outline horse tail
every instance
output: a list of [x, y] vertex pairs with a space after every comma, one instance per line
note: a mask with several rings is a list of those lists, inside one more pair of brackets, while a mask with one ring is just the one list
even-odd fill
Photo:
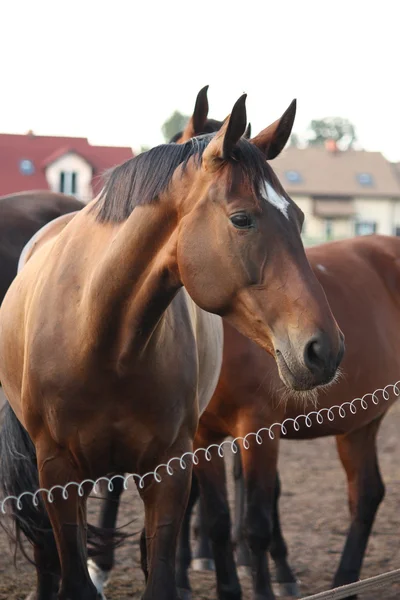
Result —
[[[15, 550], [19, 549], [28, 561], [38, 566], [27, 553], [23, 542], [24, 535], [31, 544], [48, 557], [57, 561], [54, 565], [55, 571], [59, 568], [57, 548], [50, 520], [41, 494], [37, 494], [35, 504], [33, 500], [33, 494], [40, 488], [35, 447], [24, 427], [20, 423], [11, 407], [7, 401], [3, 409], [3, 417], [0, 435], [0, 510], [3, 506], [11, 518], [12, 527], [5, 530], [15, 545]], [[134, 534], [127, 534], [117, 530], [104, 529], [87, 524], [88, 556], [93, 557], [102, 556], [105, 550], [118, 547], [126, 538]], [[12, 497], [4, 503], [8, 496]]]
[[[28, 539], [30, 543], [50, 556], [57, 557], [57, 550], [51, 524], [42, 497], [38, 493], [36, 507], [33, 501], [33, 495], [39, 488], [39, 481], [35, 447], [28, 434], [17, 418], [8, 401], [3, 408], [3, 417], [0, 438], [0, 486], [2, 506], [9, 514], [13, 526], [6, 530], [10, 537], [28, 560], [32, 562], [23, 544], [23, 535]], [[12, 496], [9, 500], [4, 501], [8, 496]], [[20, 497], [24, 492], [31, 492]]]

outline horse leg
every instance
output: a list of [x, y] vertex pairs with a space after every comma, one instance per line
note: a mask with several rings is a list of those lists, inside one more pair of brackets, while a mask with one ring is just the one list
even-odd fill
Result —
[[[148, 572], [146, 587], [142, 600], [179, 600], [178, 592], [176, 584], [175, 569], [178, 536], [187, 505], [190, 491], [192, 464], [187, 460], [185, 469], [181, 469], [179, 465], [175, 467], [174, 474], [170, 477], [166, 472], [160, 483], [154, 479], [139, 490], [145, 506], [145, 520], [146, 552], [144, 557], [142, 547], [142, 564]], [[191, 447], [187, 443], [184, 447], [171, 448], [171, 456], [180, 456]]]
[[[217, 595], [219, 600], [240, 600], [242, 596], [234, 559], [233, 547], [231, 539], [231, 526], [225, 476], [225, 464], [223, 459], [218, 456], [216, 452], [212, 452], [212, 459], [208, 462], [204, 455], [198, 454], [199, 462], [195, 469], [199, 480], [200, 492], [204, 502], [208, 532], [212, 544], [217, 582]], [[201, 447], [207, 447], [208, 443], [201, 443]]]
[[59, 587], [60, 578], [59, 575], [59, 563], [56, 545], [51, 539], [53, 536], [52, 532], [48, 536], [50, 546], [53, 546], [53, 553], [49, 553], [47, 545], [44, 546], [34, 545], [34, 559], [37, 571], [37, 584], [36, 591], [28, 594], [26, 600], [56, 600]]
[[[58, 600], [95, 600], [102, 597], [97, 591], [89, 575], [87, 567], [86, 502], [89, 490], [84, 490], [84, 495], [80, 497], [76, 486], [70, 486], [67, 491], [69, 496], [65, 500], [61, 494], [61, 490], [57, 489], [53, 492], [53, 501], [50, 502], [47, 493], [43, 494], [46, 507], [52, 526], [60, 560], [61, 570], [61, 582]], [[56, 484], [62, 486], [71, 481], [80, 481], [81, 477], [78, 471], [72, 467], [72, 463], [69, 456], [61, 452], [52, 443], [37, 446], [40, 484], [42, 488], [49, 489]]]
[[148, 570], [147, 555], [147, 551], [146, 532], [144, 527], [141, 532], [140, 541], [140, 560], [142, 571], [144, 575], [146, 584], [147, 584], [148, 578]]
[[[178, 540], [176, 564], [176, 581], [179, 592], [180, 600], [190, 600], [191, 596], [191, 588], [188, 573], [191, 561], [190, 534], [190, 525], [192, 510], [199, 495], [198, 482], [193, 472], [192, 474], [192, 481], [188, 503], [183, 520]], [[147, 547], [146, 542], [146, 532], [144, 527], [141, 532], [140, 543], [141, 568], [144, 574], [146, 583], [148, 579]]]
[[185, 599], [186, 600], [191, 597], [191, 589], [188, 574], [188, 570], [191, 563], [190, 532], [191, 517], [193, 508], [199, 496], [198, 480], [193, 471], [190, 493], [188, 503], [183, 520], [178, 541], [178, 547], [176, 567], [177, 571], [176, 579], [178, 588], [180, 592], [181, 600]]
[[238, 567], [238, 571], [247, 574], [251, 574], [251, 557], [245, 534], [244, 516], [245, 514], [245, 484], [243, 474], [242, 461], [240, 449], [238, 449], [238, 452], [234, 454], [233, 472], [234, 484], [234, 510], [233, 533], [233, 541], [236, 552], [236, 563]]
[[385, 488], [381, 476], [378, 463], [376, 443], [377, 434], [382, 418], [379, 418], [358, 430], [336, 438], [339, 456], [346, 472], [348, 483], [349, 506], [351, 517], [351, 523], [338, 569], [334, 578], [333, 587], [344, 585], [358, 580], [368, 540], [378, 508], [384, 497]]
[[[275, 492], [279, 438], [271, 439], [266, 435], [261, 445], [257, 444], [255, 440], [251, 441], [249, 449], [242, 452], [243, 469], [246, 488], [246, 534], [251, 554], [251, 562], [254, 596], [254, 600], [274, 600], [275, 596], [272, 587], [268, 562], [268, 553], [272, 539], [274, 498]], [[249, 423], [245, 426], [245, 431], [258, 431], [257, 423]]]
[[[120, 499], [123, 489], [123, 480], [116, 477], [113, 481], [113, 487], [112, 491], [109, 490], [107, 481], [102, 481], [99, 485], [101, 494], [104, 499], [102, 504], [99, 522], [99, 528], [106, 530], [114, 530], [116, 525]], [[110, 572], [114, 565], [114, 544], [105, 542], [100, 552], [88, 560], [88, 568], [90, 576], [99, 593], [102, 593], [104, 588], [108, 583]]]
[[287, 559], [288, 553], [287, 547], [281, 529], [279, 511], [279, 499], [281, 491], [281, 487], [279, 474], [277, 471], [276, 476], [273, 511], [273, 526], [271, 543], [270, 548], [270, 553], [274, 561], [276, 569], [276, 575], [279, 591], [279, 595], [284, 596], [291, 596], [295, 597], [299, 596], [299, 591], [296, 579], [290, 566]]
[[208, 533], [206, 515], [206, 511], [203, 498], [200, 496], [198, 503], [198, 511], [194, 526], [194, 532], [195, 544], [191, 566], [194, 571], [214, 571], [215, 567], [212, 550]]
[[[288, 553], [286, 544], [282, 534], [279, 513], [279, 500], [281, 488], [279, 475], [277, 471], [274, 497], [273, 512], [273, 525], [270, 549], [270, 553], [275, 563], [279, 595], [297, 597], [299, 592], [295, 577], [287, 560]], [[234, 539], [236, 540], [237, 556], [237, 564], [247, 573], [251, 573], [251, 556], [249, 547], [246, 539], [244, 522], [245, 506], [245, 488], [240, 454], [235, 455], [234, 475], [235, 479], [235, 522]]]

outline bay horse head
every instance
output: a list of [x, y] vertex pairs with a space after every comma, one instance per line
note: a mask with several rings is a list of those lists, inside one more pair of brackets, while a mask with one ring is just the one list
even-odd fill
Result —
[[[282, 381], [291, 389], [306, 390], [329, 383], [334, 377], [343, 355], [344, 348], [343, 337], [332, 314], [325, 295], [307, 260], [301, 238], [304, 215], [284, 190], [268, 162], [280, 154], [290, 136], [296, 112], [296, 101], [292, 102], [281, 118], [248, 141], [245, 136], [247, 120], [244, 94], [237, 101], [231, 113], [217, 133], [204, 134], [181, 144], [165, 144], [140, 155], [132, 162], [132, 173], [126, 164], [116, 168], [104, 188], [103, 197], [97, 203], [99, 220], [124, 220], [137, 205], [158, 205], [169, 222], [168, 261], [168, 274], [176, 283], [177, 289], [183, 285], [195, 303], [204, 310], [219, 315], [275, 357]], [[203, 122], [207, 112], [203, 110]]]

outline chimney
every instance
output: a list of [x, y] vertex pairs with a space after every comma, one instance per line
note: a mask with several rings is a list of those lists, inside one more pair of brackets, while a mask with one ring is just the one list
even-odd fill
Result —
[[339, 150], [336, 141], [333, 139], [327, 139], [325, 142], [325, 147], [327, 151], [333, 154], [337, 153]]
[[26, 134], [28, 137], [34, 137], [35, 134], [34, 134], [33, 130], [30, 129]]

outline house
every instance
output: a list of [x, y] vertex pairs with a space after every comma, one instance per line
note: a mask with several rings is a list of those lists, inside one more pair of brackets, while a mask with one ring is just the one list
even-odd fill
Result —
[[26, 135], [0, 134], [0, 196], [12, 193], [36, 189], [48, 189], [74, 195], [86, 202], [93, 198], [100, 191], [102, 174], [108, 169], [121, 163], [133, 157], [132, 149], [127, 147], [116, 147], [92, 146], [86, 138], [80, 138], [48, 136], [39, 136], [30, 131]]
[[353, 150], [340, 151], [334, 141], [330, 141], [324, 146], [313, 146], [303, 149], [288, 147], [272, 164], [284, 188], [306, 215], [303, 236], [306, 244], [311, 244], [330, 239], [337, 239], [372, 233], [400, 235], [400, 179], [396, 175], [394, 166], [385, 159], [381, 153]]

